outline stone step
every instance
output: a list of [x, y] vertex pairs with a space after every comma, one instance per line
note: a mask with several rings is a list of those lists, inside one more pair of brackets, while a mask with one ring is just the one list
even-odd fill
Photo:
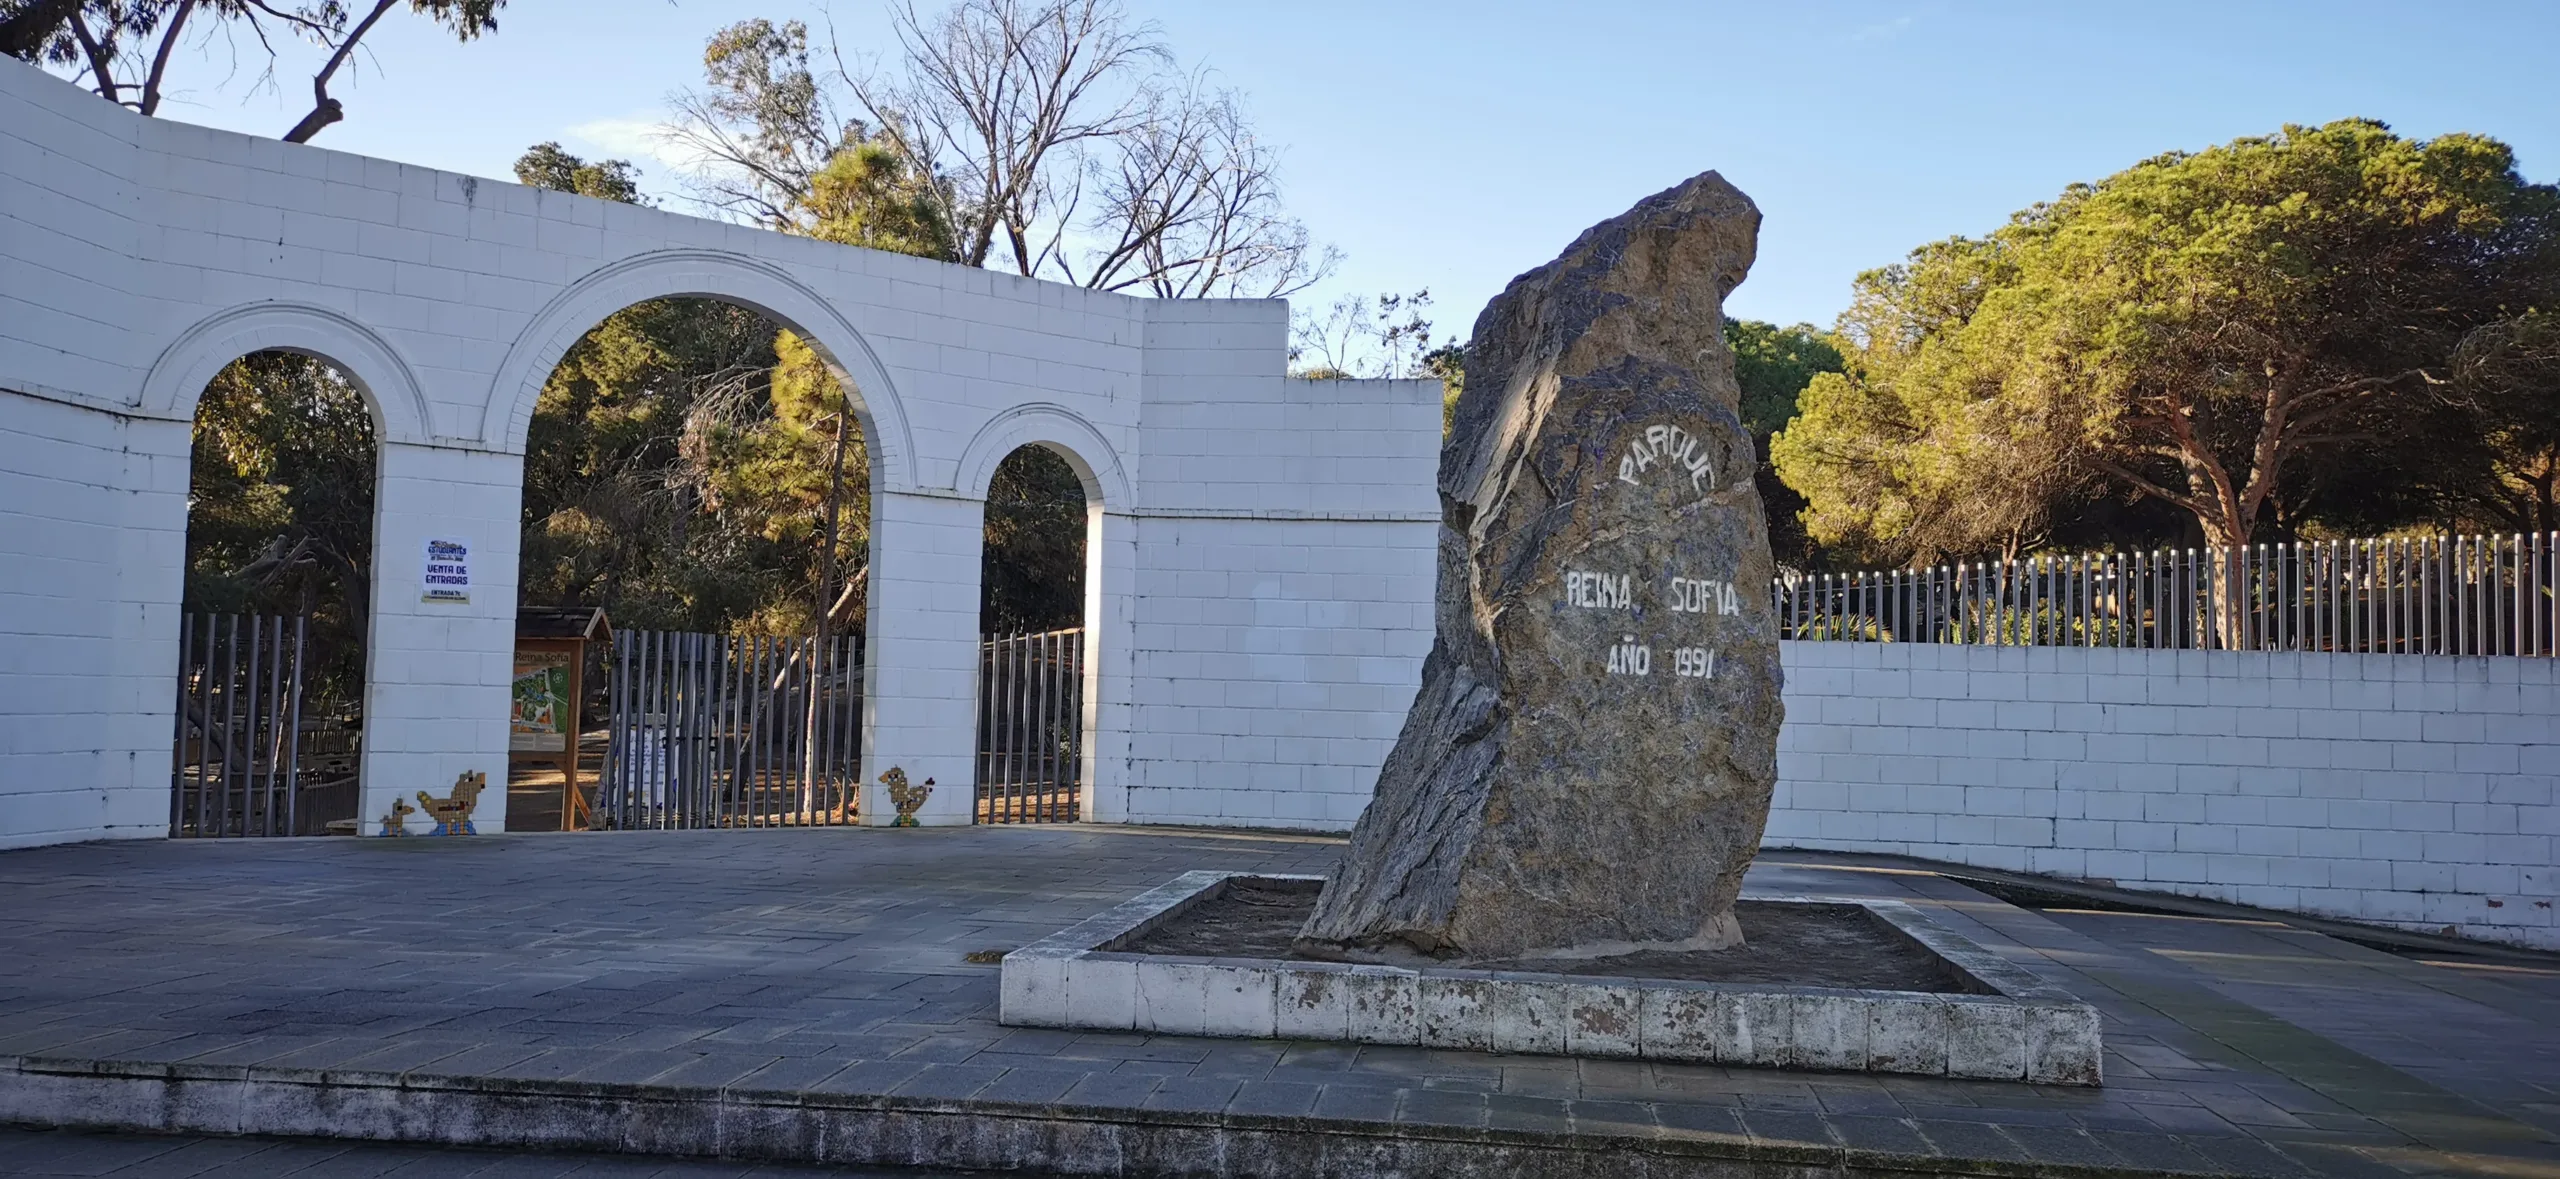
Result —
[[18, 1057], [0, 1059], [0, 1123], [94, 1130], [326, 1138], [496, 1148], [1113, 1176], [1475, 1175], [1685, 1179], [1730, 1176], [1848, 1179], [1941, 1175], [2127, 1179], [2132, 1176], [2296, 1174], [2300, 1171], [2152, 1169], [2071, 1160], [2116, 1157], [2084, 1131], [2057, 1131], [2084, 1141], [2048, 1143], [2031, 1158], [2015, 1140], [1991, 1136], [1978, 1154], [1806, 1142], [1663, 1123], [1645, 1103], [1595, 1102], [1589, 1124], [1509, 1124], [1501, 1117], [1444, 1116], [1447, 1111], [1486, 1107], [1404, 1100], [1349, 1117], [902, 1096], [850, 1091], [760, 1090], [248, 1066], [215, 1066]]

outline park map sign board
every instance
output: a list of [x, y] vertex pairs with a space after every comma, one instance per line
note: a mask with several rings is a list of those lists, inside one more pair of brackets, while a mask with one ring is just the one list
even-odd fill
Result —
[[577, 649], [547, 649], [527, 645], [546, 641], [520, 639], [514, 658], [510, 713], [510, 752], [557, 753], [567, 750], [576, 712], [576, 684], [579, 659]]
[[524, 771], [542, 771], [535, 788], [549, 788], [553, 772], [562, 792], [562, 829], [583, 828], [588, 810], [581, 773], [579, 739], [583, 726], [582, 703], [586, 692], [584, 672], [597, 643], [609, 641], [609, 623], [601, 610], [590, 607], [532, 607], [518, 610], [509, 710], [509, 759], [511, 784], [528, 776]]

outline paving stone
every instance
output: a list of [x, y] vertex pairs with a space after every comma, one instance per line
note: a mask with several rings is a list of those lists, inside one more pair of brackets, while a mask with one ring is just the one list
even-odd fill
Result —
[[1201, 1112], [1215, 1112], [1227, 1109], [1245, 1082], [1229, 1078], [1190, 1076], [1167, 1077], [1144, 1104], [1144, 1108]]
[[1650, 1100], [1657, 1086], [1653, 1067], [1646, 1062], [1618, 1060], [1586, 1060], [1578, 1062], [1583, 1091], [1587, 1097]]
[[985, 1066], [958, 1064], [929, 1064], [890, 1091], [899, 1096], [958, 1099], [970, 1097], [997, 1079], [1004, 1070]]
[[[1361, 1079], [1364, 1075], [1347, 1069], [1300, 1068], [1283, 1065], [1275, 1067], [1257, 1079], [1257, 1083], [1298, 1084], [1320, 1086]], [[1402, 1085], [1405, 1078], [1370, 1078], [1383, 1085]]]
[[2057, 1164], [2096, 1167], [2123, 1166], [2125, 1160], [2080, 1128], [2036, 1125], [2002, 1124], [2001, 1132], [2022, 1148], [2040, 1164]]
[[498, 1075], [500, 1071], [540, 1054], [541, 1048], [517, 1044], [499, 1044], [483, 1043], [434, 1061], [415, 1070], [430, 1075], [464, 1077]]
[[[1344, 1069], [1354, 1066], [1369, 1049], [1359, 1044], [1333, 1043], [1291, 1042], [1280, 1057], [1280, 1063], [1283, 1067]], [[1382, 1047], [1375, 1050], [1382, 1052], [1390, 1050]]]
[[1105, 1066], [1116, 1072], [1149, 1074], [1166, 1077], [1187, 1077], [1195, 1074], [1197, 1067], [1189, 1062], [1145, 1059], [1121, 1060]]
[[1484, 1094], [1487, 1124], [1531, 1133], [1562, 1134], [1572, 1132], [1576, 1127], [1568, 1103], [1565, 1099], [1508, 1093]]
[[1925, 1120], [1950, 1120], [2057, 1128], [2071, 1128], [2077, 1125], [2078, 1112], [2071, 1109], [2002, 1103], [1957, 1107], [1905, 1101], [1902, 1108], [1911, 1116]]
[[1241, 1083], [1227, 1107], [1229, 1113], [1273, 1116], [1302, 1117], [1312, 1113], [1323, 1087], [1317, 1084], [1277, 1081], [1246, 1081]]
[[886, 1094], [929, 1066], [915, 1062], [868, 1060], [854, 1062], [806, 1087], [813, 1091], [855, 1094]]
[[[692, 1055], [681, 1063], [647, 1078], [651, 1084], [711, 1088], [722, 1088], [741, 1081], [782, 1059], [771, 1055], [717, 1052]], [[812, 1082], [826, 1078], [822, 1076], [810, 1078]]]
[[2327, 1179], [2325, 1174], [2310, 1167], [2302, 1160], [2265, 1142], [2251, 1138], [2231, 1136], [2214, 1138], [2192, 1138], [2185, 1140], [2188, 1146], [2206, 1157], [2209, 1163], [2237, 1174], [2272, 1177], [2276, 1179]]
[[1869, 1090], [1827, 1086], [1817, 1089], [1812, 1096], [1821, 1111], [1833, 1115], [1856, 1115], [1891, 1118], [1903, 1117], [1909, 1113], [1901, 1101], [1892, 1094]]
[[1488, 1095], [1480, 1092], [1430, 1089], [1408, 1089], [1403, 1091], [1395, 1113], [1396, 1120], [1403, 1123], [1416, 1123], [1442, 1127], [1483, 1128], [1491, 1123]]
[[1651, 1138], [1659, 1136], [1661, 1129], [1649, 1104], [1631, 1101], [1589, 1099], [1575, 1099], [1562, 1102], [1576, 1132], [1620, 1137]]
[[976, 1093], [980, 1100], [1045, 1104], [1056, 1102], [1089, 1074], [1080, 1071], [1048, 1070], [1025, 1067], [1006, 1069]]
[[2132, 1133], [2102, 1129], [2089, 1129], [2088, 1133], [2091, 1139], [2129, 1166], [2173, 1171], [2206, 1172], [2214, 1167], [2204, 1156], [2191, 1148], [2180, 1137], [2159, 1133]]
[[1677, 1103], [1663, 1103], [1655, 1106], [1655, 1119], [1669, 1137], [1717, 1136], [1739, 1138], [1747, 1136], [1738, 1107]]
[[2161, 1129], [2182, 1134], [2222, 1137], [2239, 1136], [2242, 1130], [2208, 1110], [2199, 1107], [2145, 1104], [2134, 1107]]
[[727, 1083], [725, 1087], [750, 1091], [799, 1091], [814, 1083], [832, 1076], [844, 1068], [843, 1061], [810, 1057], [782, 1057], [753, 1072]]
[[1499, 1090], [1504, 1094], [1534, 1096], [1562, 1099], [1583, 1096], [1579, 1070], [1551, 1065], [1505, 1067], [1502, 1071]]
[[1279, 1043], [1266, 1042], [1223, 1042], [1211, 1049], [1190, 1070], [1190, 1075], [1227, 1077], [1240, 1080], [1256, 1079], [1268, 1075], [1277, 1065], [1285, 1050]]
[[1925, 1157], [1938, 1153], [1907, 1118], [1872, 1117], [1862, 1114], [1845, 1114], [1830, 1118], [1831, 1132], [1839, 1136], [1841, 1144], [1855, 1150], [1877, 1151], [1888, 1154]]
[[1753, 1108], [1746, 1106], [1740, 1110], [1740, 1118], [1745, 1129], [1755, 1141], [1777, 1143], [1793, 1146], [1834, 1144], [1837, 1140], [1831, 1129], [1828, 1119], [1817, 1113]]
[[1810, 1092], [1798, 1091], [1747, 1091], [1739, 1094], [1739, 1104], [1745, 1108], [1762, 1110], [1804, 1112], [1820, 1112], [1822, 1108], [1820, 1097]]
[[1403, 1089], [1380, 1084], [1329, 1084], [1321, 1087], [1312, 1113], [1319, 1118], [1383, 1122], [1395, 1120], [1397, 1109], [1403, 1098]]
[[1139, 1073], [1102, 1072], [1089, 1074], [1068, 1091], [1062, 1100], [1065, 1104], [1090, 1105], [1126, 1108], [1141, 1108], [1147, 1100], [1165, 1081], [1163, 1076]]

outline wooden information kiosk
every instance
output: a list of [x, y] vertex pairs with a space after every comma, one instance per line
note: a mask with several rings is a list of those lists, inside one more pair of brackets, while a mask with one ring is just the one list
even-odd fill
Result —
[[610, 638], [609, 622], [600, 607], [538, 607], [520, 609], [513, 658], [509, 751], [510, 779], [516, 779], [520, 769], [556, 770], [561, 784], [561, 830], [582, 830], [589, 819], [589, 801], [580, 786], [579, 751], [586, 666], [603, 651]]

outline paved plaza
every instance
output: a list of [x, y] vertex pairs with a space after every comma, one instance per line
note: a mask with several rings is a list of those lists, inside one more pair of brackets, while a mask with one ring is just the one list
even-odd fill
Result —
[[[1825, 1174], [2560, 1175], [2560, 963], [2526, 957], [2384, 952], [2277, 921], [2019, 907], [1930, 873], [1803, 853], [1768, 853], [1749, 877], [1752, 891], [1897, 897], [2099, 1006], [2107, 1017], [2106, 1087], [2093, 1090], [1311, 1043], [1112, 1035], [999, 1027], [994, 957], [1193, 868], [1321, 872], [1341, 845], [1317, 836], [1073, 826], [1040, 828], [861, 829], [73, 845], [0, 853], [0, 1102], [19, 1120], [259, 1122], [258, 1080], [384, 1093], [500, 1092], [527, 1103], [756, 1096], [908, 1117], [892, 1157], [857, 1158], [854, 1143], [798, 1143], [721, 1130], [723, 1149], [858, 1162], [920, 1161], [940, 1140], [915, 1126], [1054, 1123], [1108, 1136], [1130, 1168], [1254, 1170], [1274, 1150], [1306, 1148], [1332, 1159], [1444, 1157], [1415, 1149], [1496, 1151], [1518, 1175], [1582, 1151], [1581, 1174]], [[508, 1145], [568, 1140], [484, 1114], [413, 1122], [361, 1103], [338, 1105], [341, 1133]], [[201, 1084], [143, 1112], [117, 1105], [115, 1084], [174, 1075], [232, 1084], [228, 1098]], [[68, 1076], [99, 1097], [37, 1118], [31, 1094]], [[1207, 1154], [1148, 1154], [1153, 1129], [1225, 1144]], [[698, 1141], [619, 1129], [607, 1149]]]

